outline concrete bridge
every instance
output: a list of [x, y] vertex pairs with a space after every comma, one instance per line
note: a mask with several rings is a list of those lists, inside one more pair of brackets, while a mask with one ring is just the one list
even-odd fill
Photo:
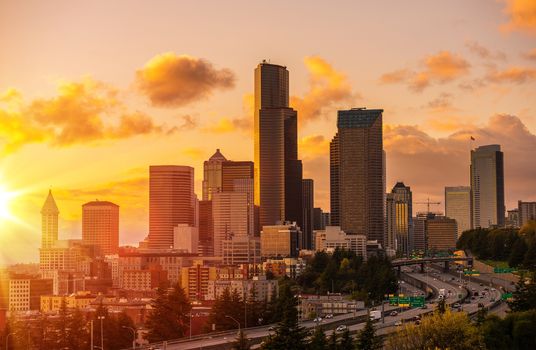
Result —
[[400, 277], [402, 265], [403, 266], [420, 265], [422, 273], [424, 273], [424, 269], [426, 264], [439, 263], [444, 263], [443, 268], [444, 272], [448, 272], [450, 262], [466, 261], [469, 269], [473, 267], [473, 257], [454, 257], [450, 256], [448, 257], [434, 257], [415, 259], [396, 259], [391, 262], [392, 266], [397, 269], [397, 273]]

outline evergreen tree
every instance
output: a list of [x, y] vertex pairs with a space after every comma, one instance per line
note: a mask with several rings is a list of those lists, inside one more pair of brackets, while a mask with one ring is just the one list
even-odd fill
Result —
[[327, 349], [327, 345], [326, 336], [321, 326], [317, 326], [319, 327], [316, 327], [309, 343], [308, 349], [313, 350], [325, 350]]
[[484, 322], [487, 316], [488, 312], [487, 308], [483, 307], [481, 308], [479, 308], [477, 312], [476, 324], [479, 326]]
[[184, 336], [189, 326], [189, 315], [191, 308], [190, 303], [185, 294], [183, 289], [177, 284], [170, 289], [161, 286], [157, 290], [157, 295], [152, 304], [152, 310], [149, 316], [146, 324], [148, 331], [146, 338], [149, 342], [156, 342], [160, 341], [180, 338]]
[[376, 336], [375, 332], [375, 328], [370, 316], [368, 313], [367, 320], [365, 326], [358, 334], [356, 341], [356, 350], [375, 350], [381, 348], [381, 339]]
[[243, 331], [240, 331], [238, 335], [233, 344], [231, 349], [236, 350], [250, 350], [251, 346], [249, 341], [247, 337], [244, 333]]
[[268, 338], [261, 348], [268, 350], [276, 350], [285, 349], [302, 350], [306, 349], [306, 341], [307, 333], [304, 328], [299, 326], [298, 322], [297, 301], [288, 283], [283, 283], [280, 287], [279, 297], [277, 303], [282, 310], [282, 317], [276, 328], [274, 336]]
[[444, 314], [446, 311], [446, 304], [444, 298], [442, 298], [438, 301], [437, 306], [437, 312], [440, 314]]
[[519, 278], [519, 281], [517, 282], [515, 291], [512, 294], [513, 300], [507, 303], [512, 311], [524, 311], [532, 309], [536, 309], [536, 281], [534, 281], [535, 273], [522, 273]]
[[83, 314], [78, 308], [71, 312], [70, 318], [68, 324], [68, 337], [67, 341], [69, 345], [69, 349], [76, 350], [83, 350], [87, 348], [88, 344], [89, 334], [86, 327], [86, 320]]
[[523, 267], [529, 270], [536, 271], [536, 238], [531, 238], [526, 252], [523, 261]]
[[517, 238], [517, 239], [513, 245], [512, 250], [508, 259], [508, 263], [510, 267], [517, 267], [522, 264], [526, 253], [528, 248], [524, 238], [522, 237]]
[[338, 338], [336, 331], [333, 331], [328, 340], [327, 349], [330, 350], [337, 350], [339, 349]]
[[338, 348], [340, 350], [344, 350], [351, 349], [354, 347], [352, 337], [351, 337], [349, 329], [346, 329], [343, 333], [341, 337], [340, 342]]
[[235, 289], [232, 293], [227, 287], [219, 298], [217, 297], [213, 305], [212, 310], [209, 316], [208, 326], [210, 327], [209, 331], [212, 330], [212, 325], [215, 325], [215, 329], [219, 331], [224, 330], [238, 329], [237, 325], [233, 318], [237, 320], [242, 326], [244, 323], [244, 304], [237, 291]]

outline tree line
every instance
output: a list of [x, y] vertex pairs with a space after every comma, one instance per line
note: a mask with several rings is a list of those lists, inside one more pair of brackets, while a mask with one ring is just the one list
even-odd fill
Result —
[[457, 243], [457, 248], [470, 250], [478, 259], [485, 260], [490, 260], [507, 261], [510, 267], [518, 267], [526, 269], [536, 269], [536, 221], [531, 221], [520, 229], [510, 228], [484, 229], [474, 229], [463, 232]]
[[310, 294], [324, 294], [328, 292], [343, 293], [352, 294], [355, 299], [362, 300], [366, 302], [380, 302], [388, 294], [395, 293], [398, 287], [396, 275], [388, 258], [384, 257], [370, 256], [366, 262], [362, 257], [357, 255], [352, 251], [337, 249], [331, 254], [324, 252], [317, 252], [312, 258], [307, 261], [307, 265], [305, 269], [297, 278], [297, 282], [303, 293]]
[[28, 349], [49, 350], [90, 350], [91, 338], [90, 324], [92, 320], [94, 326], [93, 337], [94, 346], [101, 346], [101, 328], [100, 323], [103, 316], [102, 338], [105, 349], [120, 349], [132, 347], [133, 335], [126, 327], [135, 328], [134, 322], [126, 313], [112, 314], [105, 306], [99, 305], [95, 312], [90, 314], [84, 314], [78, 309], [71, 310], [67, 308], [65, 301], [63, 301], [57, 316], [40, 315], [38, 319], [31, 321], [23, 320], [13, 315], [9, 319], [7, 325], [1, 335], [0, 348], [4, 349], [7, 343], [9, 347], [8, 350]]

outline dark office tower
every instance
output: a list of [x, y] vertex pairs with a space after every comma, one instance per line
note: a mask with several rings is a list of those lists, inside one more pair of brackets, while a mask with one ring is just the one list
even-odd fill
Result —
[[212, 200], [212, 194], [220, 192], [222, 189], [222, 162], [227, 160], [220, 151], [218, 148], [215, 153], [208, 160], [204, 162], [204, 178], [202, 184], [202, 200]]
[[324, 215], [322, 208], [314, 208], [313, 211], [313, 230], [324, 230], [326, 225], [324, 221]]
[[362, 108], [338, 111], [338, 141], [339, 201], [340, 205], [339, 218], [341, 229], [347, 233], [354, 234], [365, 234], [369, 240], [376, 240], [383, 244], [384, 232], [383, 154], [382, 137], [382, 116], [383, 110], [379, 109], [369, 110]]
[[161, 165], [163, 166], [150, 166], [149, 201], [149, 247], [157, 249], [168, 249], [173, 247], [174, 239], [174, 227], [180, 224], [186, 224], [190, 226], [195, 226], [195, 206], [196, 198], [194, 194], [194, 168], [187, 166]]
[[485, 145], [477, 148], [471, 151], [471, 166], [470, 168], [471, 174], [472, 206], [473, 214], [473, 226], [476, 228], [488, 228], [494, 226], [504, 227], [505, 212], [504, 187], [503, 152], [501, 152], [500, 145]]
[[199, 201], [199, 234], [198, 253], [204, 256], [213, 256], [213, 248], [214, 230], [213, 221], [212, 204], [212, 200], [205, 201], [201, 200], [203, 201]]
[[340, 210], [340, 206], [339, 175], [339, 138], [337, 133], [334, 137], [330, 143], [330, 211], [331, 220], [330, 225], [333, 226], [340, 226], [339, 214]]
[[300, 247], [302, 249], [312, 249], [313, 234], [314, 222], [314, 181], [311, 179], [302, 179], [302, 195], [303, 221], [301, 229], [302, 229], [302, 241]]
[[254, 166], [253, 162], [249, 161], [225, 161], [221, 163], [222, 169], [222, 192], [231, 192], [235, 191], [235, 180], [248, 179], [254, 179]]
[[[384, 247], [394, 249], [406, 257], [413, 249], [413, 228], [412, 205], [412, 194], [410, 186], [405, 186], [403, 182], [397, 182], [390, 193], [387, 195], [386, 208], [387, 213], [386, 218], [386, 234], [387, 241], [384, 242]], [[393, 245], [394, 241], [397, 243]]]
[[260, 206], [260, 226], [273, 225], [278, 221], [291, 220], [300, 223], [301, 219], [301, 163], [297, 158], [297, 112], [289, 107], [289, 74], [286, 67], [268, 63], [264, 61], [255, 68], [255, 101], [254, 132], [254, 147], [255, 205]]

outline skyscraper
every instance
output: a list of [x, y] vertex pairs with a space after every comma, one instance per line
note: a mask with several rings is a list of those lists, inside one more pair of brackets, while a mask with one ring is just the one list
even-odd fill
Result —
[[82, 207], [82, 239], [85, 244], [92, 245], [97, 249], [97, 253], [101, 256], [117, 254], [119, 246], [119, 206], [111, 202], [105, 201], [93, 201], [84, 204]]
[[49, 248], [53, 247], [58, 239], [58, 221], [59, 211], [50, 189], [49, 192], [41, 211], [42, 219], [42, 241], [41, 248]]
[[289, 107], [289, 73], [285, 66], [271, 64], [264, 61], [255, 68], [254, 145], [255, 205], [260, 206], [260, 226], [273, 225], [278, 221], [291, 220], [301, 223], [301, 178], [302, 174], [301, 163], [297, 157], [297, 112]]
[[244, 192], [221, 192], [213, 194], [212, 204], [213, 210], [214, 246], [213, 251], [215, 256], [223, 256], [223, 241], [229, 240], [236, 236], [247, 236], [249, 227], [248, 206], [248, 193]]
[[493, 226], [504, 226], [505, 212], [504, 185], [503, 154], [500, 149], [500, 145], [488, 145], [481, 146], [471, 151], [471, 166], [470, 168], [471, 174], [472, 206], [473, 214], [473, 227], [487, 228]]
[[150, 166], [149, 203], [149, 248], [168, 249], [173, 246], [174, 238], [174, 227], [179, 224], [187, 224], [191, 226], [195, 226], [195, 208], [196, 198], [194, 194], [194, 168], [187, 166], [163, 165], [159, 166]]
[[215, 153], [208, 160], [204, 162], [204, 178], [202, 184], [202, 200], [209, 200], [212, 198], [212, 194], [222, 191], [222, 162], [225, 162], [227, 160], [220, 151], [218, 148]]
[[536, 202], [526, 202], [519, 200], [518, 203], [518, 215], [519, 227], [522, 227], [530, 221], [532, 220], [536, 220]]
[[253, 162], [249, 161], [225, 161], [221, 163], [222, 174], [221, 172], [222, 180], [222, 192], [231, 192], [235, 190], [235, 180], [240, 179], [254, 179], [254, 166]]
[[459, 238], [463, 232], [472, 228], [471, 201], [471, 188], [468, 186], [457, 186], [455, 187], [445, 187], [445, 213], [446, 217], [456, 220], [457, 224], [457, 238]]
[[412, 194], [410, 186], [405, 186], [403, 182], [397, 182], [390, 193], [386, 197], [386, 224], [387, 240], [384, 244], [386, 248], [394, 249], [406, 256], [413, 250], [412, 244], [413, 236], [412, 201]]
[[204, 256], [209, 256], [213, 255], [213, 244], [214, 229], [213, 225], [212, 204], [212, 200], [199, 201], [199, 237], [198, 252]]
[[340, 196], [339, 183], [339, 166], [340, 168], [339, 159], [339, 138], [337, 133], [330, 143], [330, 206], [331, 226], [339, 226], [340, 224], [339, 216], [340, 206], [340, 201], [339, 194]]
[[[368, 110], [363, 108], [357, 108], [339, 111], [337, 123], [338, 131], [332, 142], [330, 156], [338, 157], [338, 161], [331, 159], [331, 174], [339, 174], [330, 178], [332, 191], [337, 191], [339, 198], [339, 218], [341, 229], [350, 234], [365, 234], [369, 240], [376, 240], [383, 244], [384, 234], [384, 201], [383, 168], [382, 117], [383, 110], [379, 109]], [[333, 221], [333, 206], [332, 208], [332, 225]], [[332, 206], [334, 201], [332, 196]]]
[[303, 199], [302, 204], [303, 212], [302, 235], [302, 239], [300, 243], [300, 249], [312, 249], [313, 243], [314, 212], [314, 181], [311, 179], [302, 179], [302, 193]]

